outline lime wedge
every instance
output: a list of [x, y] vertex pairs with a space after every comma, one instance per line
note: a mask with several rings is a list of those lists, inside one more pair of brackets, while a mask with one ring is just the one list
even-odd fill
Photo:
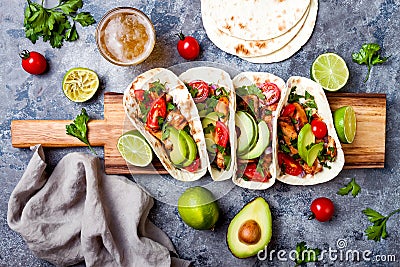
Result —
[[345, 62], [339, 55], [332, 53], [326, 53], [318, 56], [313, 63], [311, 67], [311, 78], [322, 86], [325, 90], [330, 91], [337, 91], [345, 86], [349, 77], [349, 71]]
[[317, 143], [319, 144], [314, 144], [307, 153], [307, 158], [306, 162], [308, 166], [312, 166], [314, 163], [319, 153], [323, 148], [323, 143]]
[[354, 140], [356, 133], [356, 116], [354, 110], [351, 106], [345, 106], [335, 110], [333, 115], [335, 128], [337, 132], [339, 138], [342, 143], [352, 143]]
[[150, 164], [153, 158], [153, 154], [151, 148], [144, 137], [137, 130], [133, 130], [126, 133], [119, 137], [117, 145], [117, 148], [123, 158], [129, 163], [135, 166], [144, 167]]
[[64, 94], [72, 101], [77, 102], [84, 102], [88, 100], [93, 97], [97, 90], [99, 86], [99, 79], [96, 73], [92, 70], [85, 68], [72, 68], [65, 74], [63, 79], [62, 86]]

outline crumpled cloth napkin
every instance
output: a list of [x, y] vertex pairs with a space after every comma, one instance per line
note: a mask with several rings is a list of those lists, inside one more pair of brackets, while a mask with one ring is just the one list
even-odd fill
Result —
[[148, 220], [147, 216], [153, 204], [153, 199], [133, 182], [123, 176], [109, 175], [104, 174], [100, 160], [96, 157], [83, 153], [71, 153], [65, 156], [57, 165], [49, 177], [45, 173], [46, 164], [42, 147], [39, 145], [32, 148], [34, 152], [25, 172], [10, 197], [8, 208], [8, 223], [11, 229], [21, 234], [31, 250], [37, 256], [58, 266], [67, 266], [85, 261], [86, 266], [189, 266], [190, 262], [170, 256], [176, 254], [173, 245], [167, 235]]

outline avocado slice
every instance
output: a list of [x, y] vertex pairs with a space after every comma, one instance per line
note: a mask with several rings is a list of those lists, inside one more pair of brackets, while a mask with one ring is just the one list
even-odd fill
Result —
[[272, 219], [270, 209], [268, 203], [261, 197], [257, 197], [242, 208], [242, 210], [237, 213], [230, 223], [227, 233], [227, 243], [231, 252], [235, 257], [242, 258], [247, 258], [256, 255], [260, 250], [264, 250], [270, 241], [272, 234]]
[[216, 121], [220, 118], [219, 117], [217, 112], [212, 112], [208, 114], [203, 118], [202, 119], [202, 123], [203, 129], [207, 127], [210, 124], [216, 125]]
[[297, 145], [298, 149], [298, 152], [301, 158], [305, 161], [307, 161], [307, 152], [308, 154], [306, 147], [313, 143], [315, 143], [315, 137], [313, 133], [312, 132], [312, 128], [310, 124], [308, 123], [303, 126], [298, 135], [298, 141]]
[[179, 131], [176, 129], [172, 127], [167, 127], [165, 131], [169, 131], [169, 135], [168, 137], [172, 143], [173, 145], [172, 149], [169, 154], [171, 161], [173, 164], [178, 166], [185, 162], [187, 160], [189, 152], [188, 144], [186, 140], [184, 135]]
[[260, 121], [258, 124], [258, 128], [259, 136], [258, 141], [257, 141], [255, 146], [247, 153], [243, 155], [240, 155], [239, 158], [244, 159], [253, 159], [257, 158], [263, 153], [270, 143], [270, 132], [267, 123], [264, 121]]
[[257, 141], [258, 137], [258, 127], [254, 119], [251, 115], [246, 112], [242, 111], [238, 111], [235, 115], [235, 125], [240, 129], [240, 134], [237, 140], [237, 151], [238, 155], [244, 154], [250, 151], [255, 145]]
[[179, 133], [184, 139], [187, 145], [188, 151], [187, 160], [183, 163], [183, 167], [187, 167], [188, 166], [196, 159], [197, 153], [197, 148], [196, 144], [194, 140], [186, 131], [182, 130], [180, 130]]

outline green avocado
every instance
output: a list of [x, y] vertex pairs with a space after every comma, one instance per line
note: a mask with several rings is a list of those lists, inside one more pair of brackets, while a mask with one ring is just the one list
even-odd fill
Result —
[[258, 124], [258, 128], [259, 136], [258, 141], [257, 141], [255, 146], [247, 153], [242, 155], [239, 155], [239, 158], [244, 159], [254, 159], [258, 157], [263, 153], [270, 143], [270, 132], [267, 123], [264, 121], [260, 121]]
[[268, 203], [261, 197], [257, 197], [252, 201], [245, 205], [235, 216], [230, 223], [227, 233], [227, 243], [230, 250], [233, 255], [239, 258], [247, 258], [256, 255], [259, 251], [264, 250], [270, 241], [272, 234], [272, 219], [270, 209]]
[[308, 123], [303, 126], [298, 135], [298, 141], [297, 145], [298, 149], [298, 152], [302, 160], [307, 161], [307, 146], [308, 146], [313, 143], [315, 143], [315, 137], [313, 133], [312, 132], [312, 128], [310, 124]]
[[182, 132], [172, 127], [169, 127], [165, 130], [169, 131], [169, 135], [168, 137], [172, 143], [173, 145], [172, 149], [169, 154], [171, 161], [173, 164], [178, 166], [184, 163], [188, 158], [189, 150], [187, 141], [184, 135], [180, 133]]
[[186, 143], [188, 150], [187, 160], [183, 163], [183, 167], [186, 167], [190, 165], [196, 159], [197, 153], [197, 147], [195, 142], [193, 138], [188, 133], [183, 130], [181, 130], [180, 129], [179, 134], [182, 135]]
[[251, 115], [246, 112], [242, 111], [238, 111], [235, 115], [235, 125], [239, 128], [240, 132], [237, 141], [237, 152], [239, 156], [243, 154], [247, 153], [254, 147], [257, 142], [258, 138], [258, 127], [254, 119]]

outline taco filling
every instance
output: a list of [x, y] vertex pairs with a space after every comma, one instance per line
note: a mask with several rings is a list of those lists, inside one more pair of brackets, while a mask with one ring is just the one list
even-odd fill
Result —
[[284, 106], [278, 119], [278, 163], [282, 173], [294, 176], [304, 177], [306, 174], [312, 175], [321, 172], [326, 168], [330, 169], [329, 162], [333, 162], [336, 160], [337, 152], [336, 144], [334, 138], [328, 134], [327, 127], [323, 119], [318, 113], [318, 108], [313, 96], [306, 91], [304, 96], [296, 93], [296, 87], [293, 87], [288, 98], [288, 103]]
[[229, 92], [224, 87], [213, 84], [209, 84], [202, 80], [197, 80], [186, 83], [186, 86], [191, 94], [198, 110], [201, 120], [206, 143], [207, 150], [209, 157], [211, 166], [221, 171], [229, 169], [231, 158], [231, 150], [229, 128], [229, 119], [230, 113], [229, 108], [230, 104], [229, 97]]
[[272, 154], [273, 118], [281, 96], [281, 91], [275, 83], [267, 82], [260, 84], [254, 84], [247, 86], [243, 86], [236, 89], [237, 110], [235, 119], [238, 142], [237, 145], [237, 152], [238, 176], [247, 181], [262, 182], [268, 182], [272, 177], [270, 170], [272, 162]]
[[196, 172], [200, 166], [200, 161], [197, 146], [191, 134], [189, 124], [185, 117], [181, 113], [178, 107], [173, 103], [173, 99], [171, 95], [167, 93], [166, 86], [159, 81], [156, 81], [149, 84], [149, 90], [135, 89], [134, 96], [139, 106], [141, 114], [140, 120], [144, 123], [145, 129], [160, 141], [168, 155], [171, 161], [177, 168], [184, 169], [191, 172]]

